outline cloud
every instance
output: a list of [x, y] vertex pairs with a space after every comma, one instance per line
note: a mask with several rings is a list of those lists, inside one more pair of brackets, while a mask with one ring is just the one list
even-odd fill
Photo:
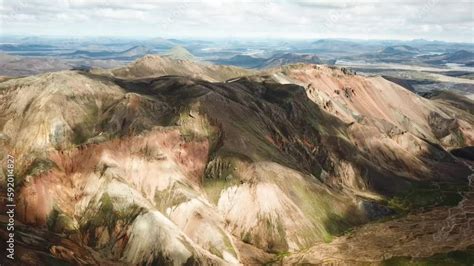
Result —
[[473, 23], [474, 2], [467, 0], [456, 1], [444, 0], [397, 0], [393, 1], [371, 0], [294, 1], [284, 0], [238, 1], [233, 0], [217, 1], [164, 1], [142, 0], [131, 1], [121, 0], [0, 0], [0, 19], [2, 32], [9, 34], [28, 34], [32, 33], [50, 35], [100, 35], [186, 37], [210, 37], [225, 38], [229, 37], [278, 38], [320, 38], [327, 37], [380, 39], [380, 38], [403, 39], [417, 38], [440, 39], [473, 42]]

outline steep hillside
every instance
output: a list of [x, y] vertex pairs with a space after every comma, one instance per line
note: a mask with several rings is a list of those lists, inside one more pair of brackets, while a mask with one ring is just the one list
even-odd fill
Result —
[[[353, 75], [349, 71], [302, 64], [274, 69], [247, 77], [227, 79], [253, 73], [236, 68], [206, 65], [148, 55], [125, 68], [109, 71], [66, 71], [6, 80], [0, 83], [0, 155], [12, 154], [16, 159], [17, 214], [19, 231], [17, 264], [47, 265], [62, 262], [77, 264], [128, 264], [189, 265], [261, 264], [280, 260], [314, 262], [320, 259], [317, 247], [326, 244], [329, 251], [342, 241], [347, 230], [377, 219], [400, 215], [422, 208], [446, 208], [439, 206], [464, 204], [459, 193], [468, 190], [469, 164], [448, 153], [446, 148], [472, 146], [471, 114], [416, 95], [382, 78], [366, 78]], [[443, 253], [474, 245], [470, 236], [461, 235], [458, 246], [442, 246]], [[408, 244], [397, 251], [396, 256], [415, 256]], [[381, 261], [376, 253], [354, 253], [367, 260]], [[353, 243], [362, 247], [363, 238], [356, 238]], [[421, 255], [429, 256], [438, 249], [434, 249]], [[5, 217], [0, 216], [0, 224], [5, 225]], [[346, 256], [340, 260], [350, 261], [353, 257]], [[6, 185], [2, 177], [1, 190]], [[308, 253], [310, 258], [301, 260]]]
[[[337, 69], [314, 65], [293, 65], [275, 69], [269, 72], [268, 78], [274, 82], [298, 84], [305, 87], [308, 97], [327, 112], [333, 114], [347, 123], [375, 126], [381, 133], [406, 138], [407, 134], [412, 135], [421, 140], [442, 145], [446, 148], [451, 148], [474, 145], [472, 114], [467, 114], [464, 106], [443, 105], [437, 101], [431, 101], [405, 89], [404, 88], [381, 77], [365, 77], [354, 75], [346, 69]], [[467, 110], [472, 109], [472, 100], [470, 106]]]

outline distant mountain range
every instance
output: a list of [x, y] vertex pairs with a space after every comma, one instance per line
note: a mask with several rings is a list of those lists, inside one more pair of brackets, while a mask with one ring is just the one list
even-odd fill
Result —
[[458, 50], [460, 51], [456, 51], [442, 54], [438, 55], [430, 55], [420, 56], [420, 59], [427, 63], [439, 65], [448, 63], [465, 64], [472, 65], [474, 62], [474, 53], [464, 50]]
[[149, 53], [153, 53], [153, 49], [147, 46], [143, 45], [137, 45], [125, 50], [116, 52], [117, 51], [98, 51], [78, 50], [74, 52], [61, 55], [63, 56], [70, 57], [91, 58], [112, 59], [131, 59], [141, 57]]
[[0, 44], [0, 50], [3, 51], [7, 52], [22, 51], [50, 51], [54, 49], [55, 49], [55, 47], [51, 45], [33, 44]]
[[[144, 56], [148, 54], [158, 54], [158, 51], [152, 47], [148, 45], [137, 45], [122, 51], [98, 51], [78, 50], [72, 53], [62, 54], [63, 57], [82, 58], [108, 59], [123, 60], [133, 60]], [[176, 45], [171, 48], [165, 52], [159, 53], [164, 56], [172, 58], [172, 59], [189, 60], [191, 61], [195, 59], [194, 55], [181, 45]]]
[[324, 62], [317, 56], [313, 54], [307, 54], [285, 53], [277, 53], [267, 58], [263, 58], [246, 55], [237, 55], [232, 57], [228, 59], [224, 59], [214, 60], [213, 62], [218, 64], [231, 65], [243, 67], [248, 68], [268, 68], [280, 66], [288, 64], [301, 63], [320, 64]]
[[425, 54], [418, 48], [406, 45], [399, 45], [395, 46], [389, 46], [382, 49], [377, 52], [371, 53], [367, 53], [359, 55], [344, 57], [345, 60], [354, 61], [365, 61], [371, 63], [394, 63], [416, 65], [443, 65], [451, 63], [469, 66], [473, 64], [474, 60], [474, 53], [466, 50], [459, 50], [442, 53]]
[[391, 55], [391, 56], [395, 55], [402, 56], [411, 55], [415, 55], [420, 53], [420, 50], [416, 48], [406, 45], [400, 45], [398, 46], [390, 46], [383, 49], [380, 53], [380, 54]]
[[356, 42], [352, 41], [340, 40], [326, 39], [322, 39], [324, 40], [319, 40], [311, 43], [310, 48], [319, 50], [320, 51], [339, 51], [358, 50], [362, 50], [369, 49], [377, 45], [369, 44], [371, 45], [366, 45]]
[[[380, 40], [328, 39], [291, 41], [287, 40], [251, 41], [240, 41], [177, 39], [156, 38], [136, 40], [123, 38], [51, 38], [33, 37], [21, 38], [7, 37], [1, 36], [0, 41], [0, 52], [22, 56], [51, 57], [62, 59], [85, 60], [94, 59], [107, 60], [132, 61], [147, 54], [157, 54], [170, 56], [177, 59], [209, 61], [215, 63], [233, 65], [248, 68], [265, 68], [283, 64], [299, 62], [317, 63], [319, 58], [323, 63], [331, 63], [337, 60], [351, 60], [366, 61], [372, 63], [395, 63], [415, 65], [442, 65], [446, 63], [456, 63], [472, 65], [472, 55], [467, 53], [474, 53], [474, 45], [467, 43], [451, 43], [439, 41], [415, 40], [410, 41]], [[462, 53], [447, 55], [458, 51], [465, 51]], [[311, 58], [307, 55], [317, 55], [317, 58]]]

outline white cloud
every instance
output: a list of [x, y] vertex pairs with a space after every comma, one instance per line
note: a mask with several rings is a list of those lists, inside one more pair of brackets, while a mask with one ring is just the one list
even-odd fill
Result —
[[382, 38], [401, 39], [414, 38], [441, 39], [459, 41], [473, 41], [474, 31], [474, 2], [469, 0], [397, 0], [393, 1], [371, 0], [296, 1], [280, 0], [243, 1], [229, 0], [222, 1], [208, 0], [198, 1], [108, 0], [1, 0], [0, 8], [1, 32], [9, 34], [24, 34], [85, 35], [155, 36], [170, 37], [258, 37], [287, 38], [294, 37], [317, 38], [324, 37], [371, 38], [378, 39]]

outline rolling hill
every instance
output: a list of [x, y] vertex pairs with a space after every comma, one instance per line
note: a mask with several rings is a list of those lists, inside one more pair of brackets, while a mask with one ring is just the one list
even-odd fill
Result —
[[139, 59], [125, 67], [112, 70], [106, 70], [114, 76], [124, 78], [135, 78], [156, 77], [166, 75], [176, 75], [187, 76], [212, 81], [222, 81], [246, 75], [249, 75], [253, 73], [252, 71], [230, 66], [220, 66], [194, 62], [186, 60], [174, 59], [168, 56], [148, 55]]

